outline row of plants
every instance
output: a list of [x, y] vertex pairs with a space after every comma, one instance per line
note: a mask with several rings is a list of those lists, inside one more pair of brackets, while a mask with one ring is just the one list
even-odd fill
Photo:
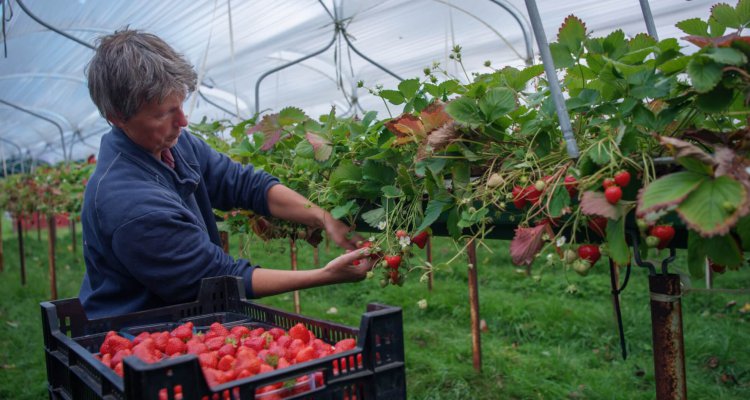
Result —
[[[427, 272], [434, 267], [413, 255], [411, 242], [439, 222], [457, 242], [470, 236], [480, 241], [494, 229], [516, 229], [510, 248], [514, 264], [529, 265], [541, 254], [583, 274], [604, 254], [620, 265], [631, 263], [629, 228], [640, 233], [642, 257], [656, 254], [669, 245], [676, 231], [685, 233], [689, 270], [696, 276], [703, 274], [706, 257], [718, 268], [738, 269], [744, 262], [743, 251], [750, 249], [750, 179], [748, 175], [748, 90], [750, 86], [750, 37], [741, 35], [750, 21], [750, 0], [741, 0], [735, 6], [716, 4], [706, 20], [696, 18], [677, 23], [690, 47], [683, 47], [675, 37], [658, 41], [643, 33], [628, 39], [620, 29], [604, 37], [592, 37], [583, 21], [572, 15], [566, 18], [550, 46], [580, 154], [576, 159], [569, 157], [542, 66], [494, 68], [486, 61], [487, 72], [452, 77], [438, 62], [424, 69], [424, 77], [404, 80], [395, 89], [367, 88], [382, 98], [389, 115], [381, 119], [374, 111], [352, 119], [337, 116], [335, 110], [316, 119], [293, 107], [233, 124], [226, 121], [205, 121], [191, 126], [193, 132], [236, 160], [268, 171], [339, 218], [374, 232], [367, 243], [390, 258], [383, 261], [384, 283], [399, 283], [409, 272]], [[240, 210], [226, 213], [225, 230], [255, 234], [266, 239], [273, 237], [312, 238], [307, 230]], [[463, 68], [460, 47], [455, 46], [450, 57]]]

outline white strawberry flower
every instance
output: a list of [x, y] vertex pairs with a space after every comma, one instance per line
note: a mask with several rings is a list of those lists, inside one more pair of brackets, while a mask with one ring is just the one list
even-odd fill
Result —
[[556, 242], [557, 247], [561, 247], [565, 244], [567, 240], [565, 236], [559, 236]]
[[411, 240], [409, 236], [407, 235], [408, 236], [403, 236], [399, 238], [399, 243], [402, 248], [406, 248], [407, 247], [411, 244]]
[[420, 309], [426, 309], [428, 306], [427, 301], [426, 299], [422, 299], [418, 301], [417, 304]]

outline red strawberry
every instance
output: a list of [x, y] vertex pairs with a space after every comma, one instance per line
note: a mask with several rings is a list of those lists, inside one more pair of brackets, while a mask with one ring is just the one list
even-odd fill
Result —
[[296, 363], [300, 363], [305, 362], [311, 360], [315, 358], [315, 350], [311, 347], [309, 345], [298, 352], [295, 359]]
[[597, 245], [590, 244], [587, 244], [579, 246], [578, 251], [579, 258], [590, 262], [592, 266], [599, 260], [601, 256], [599, 248]]
[[615, 174], [614, 179], [615, 182], [618, 186], [623, 187], [627, 187], [631, 179], [631, 176], [629, 172], [625, 170], [623, 170]]
[[161, 358], [160, 353], [153, 338], [147, 338], [142, 342], [132, 348], [133, 355], [148, 363], [152, 363], [157, 362]]
[[217, 369], [224, 371], [228, 371], [232, 370], [235, 360], [234, 356], [230, 355], [223, 355], [225, 356], [221, 357], [217, 364]]
[[399, 268], [401, 261], [401, 256], [399, 255], [388, 255], [390, 256], [385, 256], [384, 258], [389, 268], [396, 270]]
[[169, 356], [176, 354], [181, 354], [187, 351], [187, 345], [179, 338], [175, 337], [171, 337], [168, 341], [165, 349], [165, 353]]
[[226, 343], [218, 349], [218, 356], [221, 357], [228, 355], [234, 356], [236, 352], [236, 348], [233, 344], [229, 343]]
[[424, 230], [411, 238], [411, 242], [417, 245], [420, 249], [424, 248], [429, 237], [429, 233], [425, 230]]
[[192, 322], [188, 322], [180, 325], [171, 332], [171, 336], [178, 338], [185, 342], [187, 342], [193, 335], [193, 328], [194, 326]]
[[334, 347], [335, 349], [335, 353], [338, 353], [352, 349], [356, 347], [356, 343], [355, 339], [351, 338], [346, 338], [348, 339], [343, 339], [337, 342]]
[[215, 322], [210, 325], [210, 331], [214, 332], [219, 336], [225, 336], [229, 335], [229, 332], [226, 327], [224, 327], [221, 323], [217, 322]]
[[537, 204], [539, 201], [543, 193], [542, 191], [538, 189], [535, 185], [530, 185], [524, 189], [524, 193], [525, 193], [524, 197], [529, 203], [533, 204]]
[[286, 333], [283, 329], [279, 328], [273, 328], [269, 330], [268, 333], [272, 336], [273, 340], [276, 340], [282, 336], [284, 336]]
[[208, 349], [206, 345], [198, 340], [191, 340], [186, 343], [186, 352], [190, 354], [199, 354], [208, 351]]
[[564, 181], [564, 185], [569, 194], [571, 198], [574, 198], [577, 194], [577, 180], [574, 176], [570, 175], [569, 175], [565, 177]]
[[198, 355], [199, 362], [202, 368], [203, 367], [205, 372], [205, 368], [216, 368], [219, 361], [218, 353], [215, 351], [209, 351], [199, 354]]
[[673, 227], [668, 225], [656, 225], [651, 227], [649, 231], [649, 235], [656, 237], [660, 240], [656, 247], [659, 249], [663, 249], [667, 247], [675, 235], [675, 231]]
[[406, 231], [402, 230], [398, 230], [395, 232], [395, 236], [398, 238], [407, 237], [408, 235], [408, 233]]
[[250, 330], [247, 326], [240, 325], [233, 327], [230, 331], [231, 334], [237, 336], [238, 338], [242, 338], [249, 337], [250, 335]]
[[518, 209], [521, 210], [526, 207], [527, 203], [525, 196], [525, 191], [522, 187], [518, 186], [514, 186], [512, 190], [513, 205]]
[[[133, 345], [129, 340], [117, 334], [107, 336], [104, 342], [99, 351], [103, 354], [109, 354], [113, 356], [119, 351], [125, 349], [132, 349]], [[103, 348], [106, 351], [102, 351]]]
[[589, 229], [601, 237], [605, 237], [606, 228], [608, 219], [604, 217], [593, 217], [589, 220], [588, 225]]
[[208, 349], [211, 351], [217, 350], [223, 346], [226, 342], [226, 338], [221, 336], [217, 336], [206, 340], [205, 343]]
[[615, 180], [611, 178], [605, 178], [602, 183], [603, 188], [606, 189], [612, 186], [615, 186], [616, 184]]
[[293, 339], [299, 339], [305, 344], [309, 343], [310, 337], [309, 332], [305, 325], [301, 323], [299, 323], [289, 329], [289, 336]]
[[622, 195], [622, 191], [620, 187], [615, 185], [606, 188], [604, 193], [606, 199], [609, 203], [614, 205], [615, 204], [621, 199]]

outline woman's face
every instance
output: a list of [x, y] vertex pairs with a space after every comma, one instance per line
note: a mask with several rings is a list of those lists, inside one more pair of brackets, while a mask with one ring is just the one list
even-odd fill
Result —
[[182, 109], [182, 104], [184, 100], [184, 95], [177, 93], [165, 97], [163, 101], [153, 100], [143, 104], [131, 118], [125, 121], [113, 117], [111, 122], [124, 131], [131, 140], [158, 158], [163, 150], [175, 146], [182, 128], [188, 125], [187, 118]]

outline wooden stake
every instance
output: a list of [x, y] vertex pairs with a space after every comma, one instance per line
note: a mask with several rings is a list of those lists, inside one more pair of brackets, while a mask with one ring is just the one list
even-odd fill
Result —
[[229, 254], [229, 236], [228, 232], [222, 231], [220, 231], [220, 237], [222, 245], [223, 251], [227, 254]]
[[19, 247], [20, 272], [21, 276], [21, 284], [25, 286], [26, 282], [26, 276], [24, 250], [24, 238], [23, 223], [20, 217], [16, 219], [17, 223], [17, 227]]
[[76, 237], [76, 224], [75, 219], [71, 216], [69, 223], [70, 224], [71, 242], [73, 250], [73, 255], [77, 254]]
[[1, 210], [0, 211], [0, 273], [4, 271], [4, 255], [3, 250], [2, 231], [2, 226], [3, 214]]
[[[290, 247], [291, 263], [291, 267], [292, 271], [297, 271], [297, 250], [295, 240], [292, 238], [290, 238]], [[293, 293], [293, 300], [295, 313], [300, 314], [300, 302], [299, 291], [295, 290]]]
[[319, 253], [319, 246], [318, 248], [317, 246], [313, 248], [313, 265], [317, 268], [321, 267], [320, 266]]
[[432, 291], [433, 287], [433, 281], [432, 260], [431, 237], [428, 236], [426, 244], [426, 257], [427, 261], [431, 267], [428, 273], [428, 291]]
[[476, 255], [476, 247], [473, 239], [470, 239], [467, 248], [469, 262], [468, 271], [469, 297], [470, 303], [471, 327], [472, 338], [473, 366], [475, 370], [481, 374], [482, 362], [480, 328], [479, 301], [478, 294], [477, 262]]
[[52, 214], [48, 214], [47, 218], [48, 230], [48, 251], [49, 269], [50, 291], [50, 300], [57, 300], [56, 270], [55, 259], [56, 230], [56, 220]]

